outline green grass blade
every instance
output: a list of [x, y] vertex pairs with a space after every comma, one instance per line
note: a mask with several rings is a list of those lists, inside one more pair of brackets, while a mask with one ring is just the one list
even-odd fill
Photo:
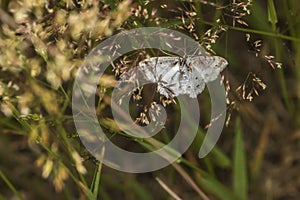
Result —
[[[212, 158], [213, 163], [221, 167], [225, 168], [229, 168], [231, 166], [231, 162], [230, 160], [225, 153], [223, 153], [221, 149], [219, 147], [215, 146], [209, 154], [208, 156]], [[205, 133], [203, 129], [199, 128], [196, 136], [194, 140], [194, 141], [199, 144], [196, 146], [200, 146], [200, 143], [201, 145], [203, 141], [205, 136]]]
[[129, 180], [128, 178], [128, 182], [130, 186], [134, 192], [135, 196], [138, 198], [135, 199], [151, 200], [153, 200], [153, 198], [151, 194], [147, 189], [134, 179], [132, 178], [130, 178]]
[[[115, 180], [111, 178], [112, 177], [106, 174], [103, 174], [102, 177], [104, 183], [105, 181], [105, 187], [113, 188], [117, 191], [120, 192], [120, 191], [124, 194], [128, 194], [130, 191], [130, 196], [134, 199], [153, 200], [152, 194], [148, 191], [147, 186], [140, 184], [135, 178], [128, 176], [124, 174], [124, 178], [126, 177], [126, 183], [119, 180]], [[101, 191], [101, 196], [106, 195], [102, 193], [104, 189], [103, 186], [100, 191]], [[124, 199], [126, 199], [125, 196]], [[121, 179], [124, 180], [125, 180], [125, 179]]]
[[[292, 114], [292, 106], [290, 101], [287, 87], [286, 80], [283, 69], [280, 69], [279, 72], [279, 77], [281, 88], [282, 94], [288, 111], [291, 116]], [[271, 24], [273, 32], [276, 33], [277, 33], [277, 29], [276, 25], [278, 21], [277, 17], [277, 13], [275, 8], [274, 1], [272, 0], [268, 0], [268, 20]], [[274, 38], [274, 45], [276, 54], [275, 55], [277, 59], [281, 59], [281, 52], [282, 52], [280, 44], [279, 45], [280, 41], [276, 38]]]
[[240, 119], [237, 119], [236, 124], [234, 149], [233, 166], [233, 179], [234, 193], [242, 200], [246, 200], [247, 198], [247, 173], [246, 160], [246, 156], [244, 144], [242, 136], [242, 131]]
[[162, 152], [166, 153], [161, 157], [168, 156], [170, 158], [179, 158], [181, 157], [181, 153], [167, 145], [162, 142], [161, 142], [158, 140], [151, 138], [151, 143], [148, 143], [144, 141], [139, 140], [135, 140], [138, 142], [144, 147], [152, 152], [157, 150], [158, 147], [163, 148], [164, 148], [164, 151], [158, 153], [160, 153], [159, 155], [163, 155], [161, 154]]
[[[230, 166], [230, 160], [216, 145], [212, 150], [208, 156], [211, 156], [214, 163], [215, 163], [219, 166], [226, 168]], [[198, 127], [198, 130], [193, 142], [192, 147], [194, 148], [196, 147], [198, 151], [205, 137], [205, 130], [201, 129], [203, 128]], [[190, 126], [198, 126], [194, 120], [190, 117], [189, 113], [186, 112], [184, 108], [183, 110], [185, 111], [181, 114], [185, 115], [183, 116], [188, 119], [188, 122]]]
[[251, 33], [258, 34], [264, 36], [272, 37], [276, 38], [280, 38], [286, 40], [288, 40], [299, 43], [300, 41], [300, 39], [299, 38], [287, 35], [285, 35], [278, 33], [274, 33], [257, 29], [253, 29], [237, 27], [228, 26], [227, 25], [228, 29], [244, 32], [247, 33]]
[[0, 193], [0, 200], [6, 200], [6, 198], [2, 195]]
[[0, 169], [0, 176], [1, 178], [6, 184], [10, 189], [16, 196], [18, 199], [23, 200], [25, 199], [22, 197], [22, 196], [13, 185], [9, 180], [3, 173]]
[[268, 17], [269, 23], [270, 21], [272, 25], [274, 25], [278, 22], [277, 15], [273, 0], [268, 0]]
[[100, 180], [102, 168], [102, 163], [100, 162], [97, 167], [94, 181], [93, 182], [93, 187], [92, 191], [94, 198], [94, 199], [98, 199], [97, 198], [99, 191]]
[[225, 186], [221, 183], [216, 180], [216, 179], [209, 177], [204, 177], [206, 178], [201, 178], [201, 180], [200, 180], [202, 184], [210, 193], [214, 195], [220, 199], [225, 200], [233, 200], [237, 199], [235, 195]]

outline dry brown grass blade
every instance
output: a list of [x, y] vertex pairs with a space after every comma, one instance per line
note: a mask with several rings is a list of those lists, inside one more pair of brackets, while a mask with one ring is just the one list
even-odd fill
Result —
[[209, 200], [209, 199], [205, 193], [201, 190], [190, 176], [183, 170], [181, 166], [180, 167], [177, 163], [173, 163], [172, 165], [176, 170], [186, 181], [199, 195], [204, 200]]
[[165, 183], [159, 178], [157, 177], [155, 178], [156, 180], [160, 185], [170, 196], [176, 200], [182, 200], [177, 194], [168, 187], [166, 183]]
[[254, 152], [254, 156], [251, 163], [252, 165], [251, 167], [252, 175], [254, 179], [259, 176], [262, 163], [264, 156], [265, 150], [268, 143], [269, 137], [269, 135], [271, 132], [273, 124], [275, 124], [273, 119], [271, 115], [269, 113], [268, 117], [269, 116], [264, 122], [263, 128], [260, 137], [259, 142]]
[[[176, 163], [172, 163], [173, 166], [176, 170], [183, 178], [199, 195], [204, 200], [209, 200], [209, 199], [206, 195], [197, 185], [191, 177], [185, 172], [181, 166]], [[106, 104], [110, 106], [119, 107], [117, 104], [112, 101], [110, 97], [105, 96], [104, 95], [103, 100]], [[148, 138], [147, 141], [153, 145], [155, 147], [159, 149], [161, 147], [157, 145], [157, 143], [152, 138]], [[117, 109], [121, 112], [119, 113], [122, 117], [123, 116], [126, 114], [120, 110], [122, 109]], [[145, 132], [142, 128], [140, 131], [141, 133], [145, 133]], [[168, 156], [168, 152], [166, 152], [166, 156]]]

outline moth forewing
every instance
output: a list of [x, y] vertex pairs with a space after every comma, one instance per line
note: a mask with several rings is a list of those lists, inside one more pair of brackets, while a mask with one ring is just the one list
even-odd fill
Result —
[[189, 56], [181, 58], [179, 57], [154, 57], [144, 60], [139, 63], [140, 70], [144, 73], [147, 80], [158, 83], [158, 92], [168, 98], [173, 98], [181, 94], [187, 94], [192, 98], [196, 98], [204, 89], [206, 83], [213, 81], [217, 78], [220, 73], [229, 63], [223, 58], [218, 56], [202, 55], [197, 56]]

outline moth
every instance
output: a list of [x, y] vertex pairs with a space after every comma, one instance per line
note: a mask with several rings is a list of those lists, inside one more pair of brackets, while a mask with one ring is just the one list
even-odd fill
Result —
[[143, 60], [139, 62], [138, 67], [147, 80], [157, 83], [157, 90], [160, 94], [165, 96], [167, 98], [173, 98], [181, 94], [185, 94], [192, 98], [196, 98], [204, 89], [206, 83], [213, 81], [217, 78], [220, 73], [229, 63], [223, 58], [218, 56], [202, 55], [196, 55], [198, 56], [174, 57], [169, 57], [165, 56], [161, 57], [152, 57], [148, 59]]

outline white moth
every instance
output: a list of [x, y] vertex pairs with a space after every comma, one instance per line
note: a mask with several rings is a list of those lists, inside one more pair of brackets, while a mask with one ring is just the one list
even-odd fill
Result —
[[157, 89], [158, 92], [168, 98], [172, 98], [177, 96], [181, 94], [186, 94], [190, 96], [188, 97], [195, 98], [204, 90], [206, 83], [213, 81], [217, 78], [220, 73], [228, 64], [228, 62], [224, 58], [217, 56], [201, 55], [196, 56], [178, 57], [153, 57], [144, 60], [139, 63], [139, 70], [145, 75], [146, 79], [152, 82], [156, 82], [158, 84]]

